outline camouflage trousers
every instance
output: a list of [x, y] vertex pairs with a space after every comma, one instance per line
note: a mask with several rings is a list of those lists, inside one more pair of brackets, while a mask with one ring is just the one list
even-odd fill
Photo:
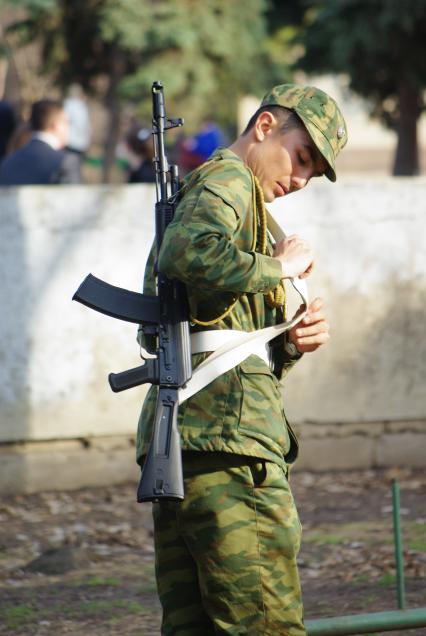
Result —
[[163, 609], [162, 636], [240, 636], [305, 636], [300, 586], [296, 562], [296, 557], [300, 546], [301, 528], [293, 498], [283, 469], [274, 463], [223, 453], [184, 452], [185, 501], [181, 502], [162, 502], [153, 505], [157, 587]]

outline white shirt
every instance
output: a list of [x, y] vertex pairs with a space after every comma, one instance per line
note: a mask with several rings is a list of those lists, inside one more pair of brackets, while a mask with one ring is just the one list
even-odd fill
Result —
[[61, 147], [61, 145], [59, 141], [54, 134], [47, 132], [42, 131], [38, 131], [33, 134], [32, 138], [34, 139], [38, 139], [44, 142], [50, 146], [55, 150], [59, 150]]
[[70, 97], [65, 100], [64, 104], [64, 108], [69, 120], [69, 136], [67, 145], [71, 148], [81, 152], [85, 151], [89, 147], [91, 130], [88, 108], [84, 100], [74, 97]]

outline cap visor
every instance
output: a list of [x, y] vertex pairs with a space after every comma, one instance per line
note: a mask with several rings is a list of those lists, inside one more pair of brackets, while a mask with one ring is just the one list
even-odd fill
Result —
[[336, 181], [335, 162], [334, 153], [328, 139], [320, 129], [308, 119], [299, 113], [297, 113], [302, 120], [315, 146], [327, 163], [328, 167], [324, 174], [330, 181], [334, 182]]

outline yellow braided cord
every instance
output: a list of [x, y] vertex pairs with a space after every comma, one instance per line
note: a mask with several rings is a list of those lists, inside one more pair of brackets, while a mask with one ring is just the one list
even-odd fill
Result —
[[[266, 211], [263, 193], [257, 178], [250, 169], [252, 180], [253, 229], [252, 251], [256, 251], [258, 218], [259, 220], [260, 243], [259, 250], [261, 254], [265, 255], [267, 251], [267, 220]], [[282, 308], [284, 319], [286, 319], [285, 294], [285, 289], [282, 281], [274, 290], [268, 291], [265, 295], [266, 301], [269, 307], [274, 308]], [[194, 324], [205, 327], [212, 326], [227, 317], [232, 311], [239, 299], [239, 294], [232, 303], [220, 316], [208, 321], [202, 321], [191, 315], [189, 320]]]
[[267, 226], [266, 211], [263, 192], [261, 188], [258, 179], [253, 173], [252, 175], [254, 186], [255, 193], [254, 200], [254, 207], [256, 211], [256, 215], [259, 219], [260, 231], [260, 241], [259, 250], [261, 254], [265, 255], [267, 248]]
[[250, 174], [252, 178], [252, 197], [253, 219], [252, 218], [253, 226], [253, 237], [251, 249], [252, 251], [256, 251], [257, 237], [258, 215], [257, 199], [256, 178], [250, 168], [249, 170]]
[[[267, 244], [267, 218], [263, 192], [256, 176], [252, 174], [255, 191], [254, 205], [259, 218], [260, 230], [260, 246], [259, 250], [261, 254], [266, 254]], [[265, 295], [266, 301], [269, 307], [272, 308], [282, 307], [285, 316], [285, 289], [282, 281], [274, 290], [268, 291]]]
[[239, 298], [238, 295], [234, 302], [226, 309], [224, 313], [217, 317], [211, 320], [207, 321], [202, 321], [198, 319], [191, 315], [190, 318], [190, 322], [197, 325], [204, 326], [211, 326], [217, 323], [229, 315], [233, 309]]

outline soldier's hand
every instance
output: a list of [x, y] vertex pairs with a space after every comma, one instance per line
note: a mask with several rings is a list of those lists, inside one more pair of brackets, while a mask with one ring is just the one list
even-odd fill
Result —
[[321, 298], [317, 297], [310, 303], [307, 313], [301, 322], [289, 331], [289, 341], [294, 343], [300, 353], [313, 352], [328, 341], [330, 337], [330, 328], [322, 309], [325, 301]]
[[275, 246], [273, 256], [281, 262], [283, 278], [296, 278], [294, 277], [306, 278], [312, 271], [314, 264], [314, 259], [313, 252], [307, 242], [296, 235], [291, 235], [280, 241]]

